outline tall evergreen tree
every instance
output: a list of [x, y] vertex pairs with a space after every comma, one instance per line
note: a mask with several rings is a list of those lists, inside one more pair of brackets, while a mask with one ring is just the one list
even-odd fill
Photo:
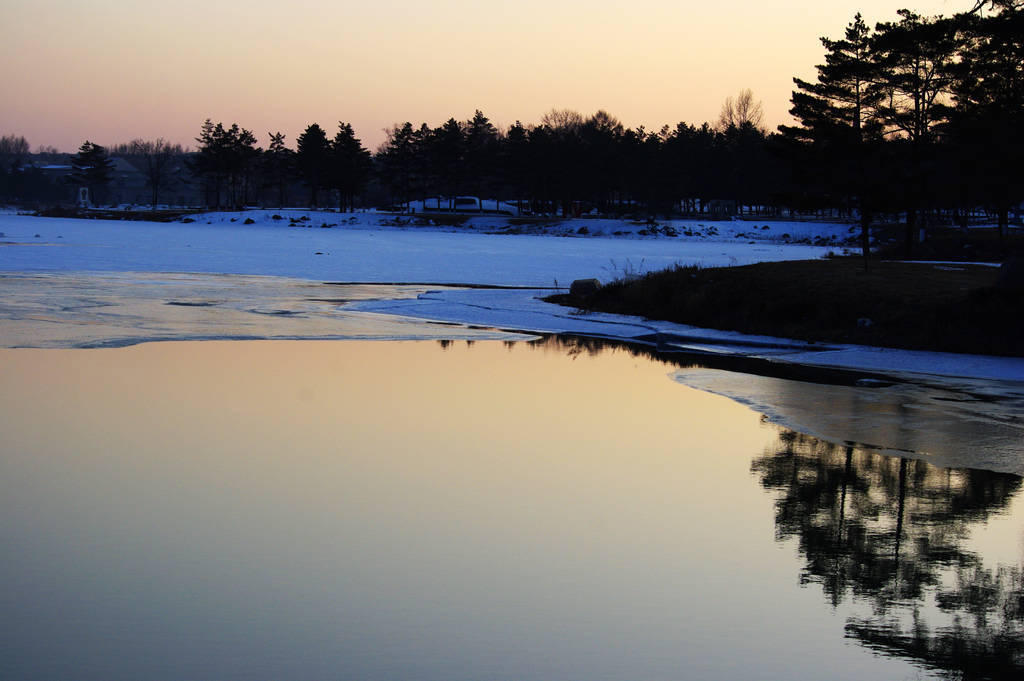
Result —
[[502, 146], [501, 158], [506, 171], [505, 178], [513, 194], [519, 213], [524, 211], [523, 199], [528, 197], [531, 177], [530, 164], [529, 131], [518, 119], [509, 129], [504, 138], [504, 142]]
[[80, 147], [77, 154], [72, 157], [72, 172], [69, 177], [70, 182], [78, 186], [88, 188], [91, 197], [98, 203], [104, 201], [106, 189], [113, 177], [114, 162], [110, 159], [105, 148], [86, 140]]
[[414, 191], [419, 191], [419, 197], [425, 201], [429, 193], [439, 193], [439, 170], [434, 162], [433, 151], [436, 135], [436, 131], [432, 129], [425, 123], [421, 123], [420, 127], [414, 131], [411, 140], [411, 147], [413, 151], [413, 162], [415, 185]]
[[881, 138], [882, 126], [875, 114], [883, 95], [874, 85], [879, 79], [878, 65], [874, 58], [871, 32], [859, 12], [847, 27], [842, 40], [820, 39], [826, 51], [825, 63], [817, 66], [817, 78], [815, 83], [793, 78], [798, 90], [793, 91], [791, 113], [800, 126], [779, 126], [782, 134], [797, 146], [789, 146], [799, 154], [799, 161], [816, 176], [819, 183], [824, 177], [825, 189], [835, 195], [841, 195], [854, 202], [860, 217], [861, 245], [866, 267], [869, 256], [873, 190], [876, 184], [872, 156]]
[[224, 175], [222, 144], [224, 132], [223, 124], [214, 124], [211, 119], [207, 118], [202, 125], [200, 135], [195, 139], [199, 146], [196, 153], [189, 162], [192, 173], [202, 181], [205, 205], [219, 207]]
[[330, 146], [330, 164], [329, 173], [330, 183], [339, 193], [339, 210], [354, 210], [355, 197], [363, 188], [370, 174], [371, 166], [371, 156], [356, 136], [351, 124], [339, 122], [339, 129]]
[[295, 153], [285, 145], [285, 135], [278, 133], [269, 133], [270, 144], [261, 157], [261, 170], [265, 186], [273, 188], [279, 208], [288, 204], [288, 186], [295, 173]]
[[465, 172], [467, 179], [467, 190], [481, 198], [480, 209], [483, 209], [482, 199], [485, 194], [493, 194], [497, 186], [496, 177], [499, 139], [497, 130], [491, 122], [480, 110], [476, 110], [473, 117], [465, 124]]
[[252, 132], [233, 124], [227, 129], [220, 123], [214, 124], [207, 118], [197, 139], [200, 147], [190, 163], [193, 173], [203, 179], [207, 205], [219, 207], [225, 205], [235, 208], [242, 208], [255, 198], [255, 182], [256, 164], [262, 151], [255, 146], [256, 139]]
[[328, 183], [331, 164], [330, 143], [323, 129], [318, 124], [314, 123], [309, 125], [297, 139], [296, 162], [301, 176], [310, 189], [310, 205], [315, 208], [318, 204], [318, 191]]
[[385, 142], [378, 151], [377, 160], [381, 169], [381, 175], [391, 194], [392, 201], [404, 204], [407, 210], [414, 193], [414, 180], [416, 173], [416, 162], [417, 146], [416, 133], [410, 121], [400, 125], [396, 125], [386, 131], [387, 137]]
[[906, 216], [906, 250], [911, 253], [917, 240], [919, 215], [934, 180], [936, 170], [935, 145], [938, 130], [950, 112], [949, 100], [957, 42], [954, 22], [941, 17], [925, 18], [909, 10], [899, 10], [900, 21], [877, 24], [872, 46], [878, 69], [878, 79], [871, 89], [880, 99], [876, 111], [887, 135], [897, 141], [897, 149], [904, 149], [902, 166], [906, 170], [902, 181]]
[[439, 128], [434, 131], [429, 148], [429, 155], [439, 175], [441, 191], [449, 197], [449, 209], [454, 210], [456, 198], [462, 189], [465, 181], [465, 156], [466, 152], [465, 133], [461, 124], [455, 118], [451, 118]]
[[[972, 197], [991, 203], [997, 211], [1000, 238], [1006, 234], [1010, 204], [1021, 199], [1024, 176], [1021, 160], [1024, 156], [1024, 4], [1017, 0], [990, 0], [979, 3], [975, 10], [955, 16], [961, 37], [961, 57], [956, 69], [953, 90], [955, 103], [948, 130], [961, 175], [969, 171], [981, 180], [982, 189], [971, 192]], [[981, 11], [986, 4], [993, 10], [985, 15]]]

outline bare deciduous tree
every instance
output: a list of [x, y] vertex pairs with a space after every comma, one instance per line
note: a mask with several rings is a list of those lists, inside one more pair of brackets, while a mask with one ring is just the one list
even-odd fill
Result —
[[117, 153], [138, 159], [137, 167], [146, 176], [146, 180], [151, 192], [151, 205], [154, 211], [159, 202], [159, 197], [161, 189], [167, 188], [171, 181], [172, 167], [175, 155], [179, 156], [184, 153], [180, 145], [173, 145], [167, 142], [162, 137], [154, 141], [135, 139], [125, 145], [119, 145], [113, 150]]
[[567, 109], [561, 109], [553, 108], [541, 117], [541, 124], [547, 126], [555, 131], [566, 132], [576, 132], [584, 123], [584, 117], [578, 111]]
[[0, 166], [0, 171], [6, 172], [13, 166], [19, 164], [23, 158], [29, 154], [30, 146], [25, 137], [12, 135], [8, 135], [0, 136]]
[[739, 128], [745, 124], [749, 124], [758, 129], [763, 131], [763, 107], [760, 101], [755, 102], [753, 92], [749, 88], [741, 90], [735, 98], [729, 96], [723, 104], [719, 118], [718, 127], [722, 132], [732, 127]]

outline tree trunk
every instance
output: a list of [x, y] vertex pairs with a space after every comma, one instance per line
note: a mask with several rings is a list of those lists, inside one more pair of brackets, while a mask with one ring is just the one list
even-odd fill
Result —
[[902, 538], [906, 505], [907, 483], [907, 468], [908, 460], [905, 458], [900, 458], [899, 481], [896, 533], [894, 545], [894, 581], [895, 593], [898, 594], [899, 586], [899, 575]]
[[869, 268], [870, 244], [870, 229], [871, 215], [867, 208], [862, 204], [860, 208], [860, 222], [861, 232], [860, 237], [862, 253], [863, 257], [864, 271], [867, 272]]
[[916, 209], [907, 209], [906, 220], [905, 241], [905, 254], [907, 258], [913, 257], [914, 251], [914, 246], [917, 238]]

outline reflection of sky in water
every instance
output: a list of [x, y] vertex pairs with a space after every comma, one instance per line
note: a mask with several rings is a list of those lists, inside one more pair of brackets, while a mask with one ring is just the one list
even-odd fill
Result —
[[[835, 474], [813, 479], [811, 472], [845, 470], [844, 452], [830, 449], [818, 460], [812, 443], [799, 452], [797, 483], [767, 481], [765, 470], [784, 470], [793, 446], [755, 413], [727, 399], [681, 386], [665, 377], [670, 367], [621, 351], [590, 354], [522, 343], [205, 342], [148, 344], [112, 350], [0, 350], [0, 517], [5, 559], [0, 563], [0, 611], [6, 635], [0, 646], [0, 676], [7, 678], [468, 679], [729, 679], [905, 678], [927, 673], [848, 641], [847, 626], [873, 614], [877, 602], [849, 589], [833, 608], [820, 579], [800, 580], [814, 556], [844, 556], [848, 543], [832, 541], [816, 554], [806, 539], [836, 509]], [[899, 498], [899, 460], [857, 450], [859, 505], [858, 522], [886, 554], [893, 498]], [[1012, 515], [1006, 536], [986, 543], [1019, 546], [1018, 478], [982, 476], [970, 488], [988, 491], [976, 510], [944, 519], [957, 551], [995, 568], [970, 542], [974, 527], [993, 511]], [[818, 503], [780, 506], [790, 495], [816, 490]], [[803, 510], [820, 520], [780, 519], [779, 508]], [[904, 479], [903, 498], [915, 497], [919, 476]], [[948, 566], [934, 564], [930, 573], [946, 575]]]

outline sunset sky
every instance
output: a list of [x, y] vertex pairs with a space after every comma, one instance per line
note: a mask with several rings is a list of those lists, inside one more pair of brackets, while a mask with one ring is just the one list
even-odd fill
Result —
[[970, 0], [828, 0], [824, 2], [743, 0], [722, 3], [685, 0], [521, 0], [515, 3], [482, 3], [465, 0], [377, 0], [373, 2], [233, 0], [0, 0], [0, 23], [5, 29], [0, 51], [5, 81], [0, 106], [0, 134], [24, 135], [35, 149], [42, 144], [73, 152], [84, 139], [107, 145], [142, 137], [192, 145], [205, 117], [251, 129], [265, 147], [268, 132], [285, 132], [289, 146], [307, 125], [315, 121], [333, 134], [339, 120], [350, 122], [367, 147], [374, 149], [384, 140], [384, 128], [407, 120], [437, 126], [450, 116], [467, 120], [479, 108], [498, 125], [536, 122], [552, 107], [574, 109], [586, 115], [604, 108], [628, 126], [714, 122], [725, 99], [748, 87], [763, 102], [768, 125], [786, 122], [793, 76], [811, 78], [823, 54], [819, 36], [837, 37], [858, 10], [869, 23], [894, 19], [896, 10], [905, 5], [923, 14], [951, 14], [966, 8]]

